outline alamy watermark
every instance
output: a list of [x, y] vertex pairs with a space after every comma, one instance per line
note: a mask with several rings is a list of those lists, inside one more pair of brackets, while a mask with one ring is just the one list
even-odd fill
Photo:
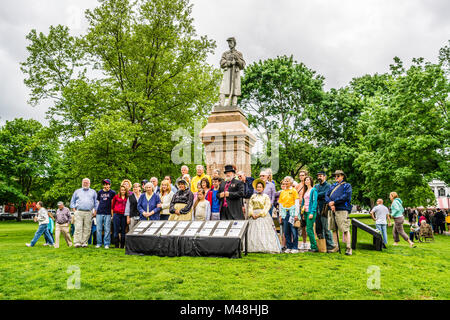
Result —
[[369, 276], [367, 280], [367, 288], [371, 290], [381, 289], [381, 268], [375, 265], [372, 265], [367, 268], [367, 273]]
[[81, 288], [81, 268], [80, 270], [79, 266], [69, 266], [66, 272], [70, 275], [68, 279], [67, 280], [67, 288], [68, 290], [79, 289]]
[[[271, 169], [273, 174], [277, 173], [279, 169], [279, 133], [278, 129], [273, 130], [270, 135], [270, 143], [262, 141], [255, 141], [255, 143], [260, 150], [257, 154], [252, 154], [252, 150], [249, 150], [248, 142], [242, 134], [228, 131], [223, 134], [208, 135], [202, 142], [200, 135], [202, 128], [202, 124], [199, 120], [194, 123], [194, 131], [193, 135], [186, 128], [180, 128], [174, 131], [171, 138], [172, 141], [178, 142], [171, 152], [171, 161], [175, 164], [179, 165], [184, 164], [201, 164], [205, 159], [207, 163], [214, 163], [218, 165], [234, 164], [238, 167], [245, 164], [250, 160], [250, 164], [255, 164], [259, 161], [263, 165]], [[203, 142], [207, 145], [203, 149]], [[206, 153], [210, 154], [207, 160]], [[250, 158], [246, 155], [250, 152]]]

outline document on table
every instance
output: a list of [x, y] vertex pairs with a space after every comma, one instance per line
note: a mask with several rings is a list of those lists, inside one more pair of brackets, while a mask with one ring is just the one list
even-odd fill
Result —
[[219, 221], [206, 221], [203, 227], [206, 228], [213, 229], [217, 223]]
[[144, 233], [144, 235], [153, 235], [157, 232], [158, 228], [148, 228]]
[[178, 228], [185, 228], [192, 222], [190, 221], [179, 221], [177, 225], [175, 226]]
[[235, 228], [240, 229], [244, 226], [245, 221], [234, 221], [231, 227], [231, 228]]
[[212, 229], [202, 229], [199, 233], [200, 236], [210, 236]]
[[230, 221], [220, 221], [217, 227], [217, 228], [222, 229], [227, 229], [229, 227], [230, 223]]
[[181, 235], [183, 232], [185, 228], [178, 228], [178, 227], [174, 229], [170, 234], [170, 235], [177, 236]]
[[171, 228], [162, 228], [158, 233], [158, 234], [163, 235], [168, 235], [171, 230]]
[[201, 227], [202, 226], [204, 222], [202, 221], [193, 221], [190, 226], [190, 228], [197, 228], [197, 229]]
[[158, 221], [153, 221], [152, 225], [152, 229], [154, 227], [158, 227], [158, 228], [162, 226], [166, 221], [161, 221], [162, 220]]
[[233, 228], [229, 230], [227, 234], [227, 237], [240, 237], [241, 229]]
[[137, 228], [144, 229], [148, 227], [152, 222], [153, 221], [140, 221], [140, 222], [137, 227]]
[[228, 229], [216, 229], [213, 234], [212, 236], [218, 236], [223, 237], [225, 234], [227, 230]]
[[198, 229], [196, 228], [189, 228], [184, 234], [184, 236], [195, 236], [195, 235], [198, 231]]
[[177, 222], [178, 221], [166, 221], [165, 225], [164, 223], [164, 228], [170, 228], [174, 227]]

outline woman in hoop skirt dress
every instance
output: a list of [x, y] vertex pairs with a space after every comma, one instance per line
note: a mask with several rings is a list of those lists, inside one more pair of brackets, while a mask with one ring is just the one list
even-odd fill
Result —
[[257, 179], [253, 182], [253, 186], [256, 191], [249, 200], [248, 215], [249, 224], [248, 237], [248, 251], [251, 252], [276, 253], [281, 253], [281, 247], [272, 218], [269, 213], [271, 206], [271, 202], [269, 196], [263, 193], [265, 188], [265, 183], [262, 179]]

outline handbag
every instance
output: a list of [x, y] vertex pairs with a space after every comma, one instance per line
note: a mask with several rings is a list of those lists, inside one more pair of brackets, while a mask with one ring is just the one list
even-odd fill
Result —
[[296, 228], [300, 228], [301, 227], [300, 222], [300, 220], [297, 220], [295, 221], [293, 226]]
[[324, 238], [319, 238], [315, 241], [317, 242], [318, 251], [322, 253], [326, 253], [327, 251], [326, 243], [326, 239]]
[[329, 206], [326, 202], [322, 208], [321, 213], [320, 213], [322, 217], [328, 217]]

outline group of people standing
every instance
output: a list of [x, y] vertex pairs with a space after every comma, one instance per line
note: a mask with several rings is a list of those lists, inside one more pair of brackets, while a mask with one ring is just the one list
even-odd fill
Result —
[[[333, 175], [335, 181], [331, 186], [327, 181], [327, 174], [322, 171], [317, 173], [317, 184], [305, 169], [299, 172], [299, 182], [288, 176], [281, 181], [281, 190], [277, 192], [270, 168], [261, 171], [259, 178], [247, 177], [243, 171], [236, 172], [235, 166], [226, 164], [223, 179], [218, 170], [214, 170], [212, 176], [206, 175], [203, 165], [197, 165], [195, 176], [191, 178], [188, 166], [182, 166], [181, 175], [173, 185], [171, 176], [165, 176], [160, 186], [156, 177], [133, 184], [130, 180], [123, 180], [117, 193], [111, 189], [111, 181], [107, 179], [102, 180], [103, 188], [97, 192], [90, 188], [90, 180], [86, 178], [82, 180], [82, 187], [74, 192], [70, 205], [72, 216], [62, 202], [58, 203], [56, 218], [57, 240], [54, 247], [59, 247], [59, 232], [63, 233], [68, 245], [72, 245], [69, 230], [70, 224], [74, 223], [73, 247], [88, 247], [93, 219], [96, 225], [96, 247], [108, 249], [111, 244], [111, 234], [116, 247], [124, 249], [127, 229], [132, 229], [140, 220], [249, 220], [249, 252], [288, 253], [297, 253], [303, 251], [318, 252], [320, 248], [329, 253], [338, 252], [338, 246], [335, 242], [340, 231], [346, 244], [346, 255], [351, 255], [350, 220], [352, 188], [343, 171], [337, 170]], [[394, 235], [394, 245], [398, 244], [400, 236], [413, 245], [403, 230], [403, 208], [397, 193], [391, 193], [392, 209], [391, 215], [395, 222]], [[387, 245], [386, 226], [386, 219], [390, 219], [388, 210], [379, 199], [371, 213]], [[49, 223], [47, 211], [42, 208], [42, 203], [38, 203], [39, 211], [37, 218], [40, 226], [29, 246], [33, 246], [42, 234], [49, 239], [48, 230], [44, 227]], [[275, 225], [279, 223], [282, 234], [278, 237]], [[48, 244], [53, 245], [52, 241], [46, 240]], [[299, 247], [299, 234], [302, 240]]]
[[447, 210], [436, 208], [438, 209], [413, 208], [405, 208], [405, 217], [407, 218], [410, 225], [416, 224], [420, 227], [422, 221], [426, 221], [427, 224], [431, 226], [432, 229], [435, 234], [443, 234], [446, 230], [446, 225], [449, 232], [450, 230], [450, 209], [445, 209]]

